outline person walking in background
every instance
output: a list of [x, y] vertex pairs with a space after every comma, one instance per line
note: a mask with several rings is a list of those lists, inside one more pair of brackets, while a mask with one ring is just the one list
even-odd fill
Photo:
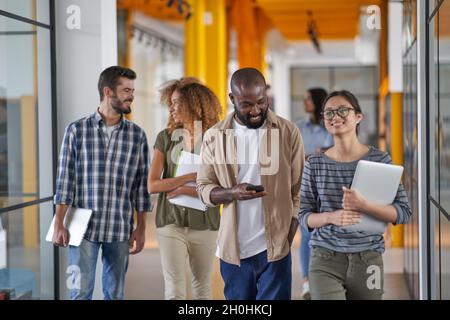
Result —
[[[212, 299], [211, 279], [216, 240], [220, 222], [219, 208], [208, 208], [206, 212], [173, 204], [167, 200], [182, 195], [198, 197], [195, 187], [186, 186], [187, 183], [196, 181], [197, 173], [193, 173], [175, 177], [176, 164], [180, 142], [183, 150], [193, 153], [200, 149], [203, 133], [219, 121], [221, 107], [217, 98], [212, 91], [192, 78], [172, 81], [164, 85], [160, 91], [162, 104], [169, 106], [169, 119], [167, 128], [159, 133], [154, 144], [154, 155], [148, 181], [149, 193], [159, 193], [156, 217], [157, 234], [160, 250], [165, 286], [165, 299], [186, 299], [186, 259], [188, 258], [193, 277], [192, 282], [193, 299]], [[198, 136], [194, 135], [194, 128], [195, 122], [200, 122], [202, 130]], [[181, 135], [182, 141], [177, 141]]]
[[[358, 161], [365, 160], [391, 164], [390, 155], [373, 147], [362, 144], [358, 138], [358, 127], [363, 118], [362, 110], [355, 96], [347, 91], [336, 91], [327, 96], [324, 102], [323, 115], [326, 129], [333, 136], [334, 146], [324, 152], [309, 157], [305, 164], [301, 188], [301, 204], [299, 219], [302, 227], [312, 233], [310, 244], [312, 248], [309, 275], [311, 299], [382, 299], [384, 281], [382, 253], [385, 249], [383, 235], [357, 231], [347, 231], [341, 227], [359, 223], [362, 213], [370, 215], [380, 220], [396, 224], [407, 223], [411, 216], [411, 211], [403, 185], [399, 185], [396, 197], [391, 205], [378, 205], [367, 201], [356, 191], [345, 188], [351, 184]], [[381, 278], [378, 286], [372, 287], [367, 285], [370, 276], [369, 267], [379, 269]]]
[[[305, 92], [304, 99], [304, 108], [308, 116], [295, 123], [299, 127], [303, 140], [306, 159], [313, 154], [317, 154], [333, 145], [333, 138], [323, 125], [321, 112], [322, 110], [322, 105], [327, 95], [327, 91], [322, 88], [310, 88]], [[310, 256], [310, 246], [309, 248], [310, 233], [300, 226], [301, 238], [299, 251], [300, 263], [303, 276], [303, 285], [301, 295], [303, 299], [310, 299], [310, 293], [308, 280]]]
[[[229, 96], [234, 106], [234, 112], [225, 119], [206, 132], [201, 151], [202, 159], [197, 178], [197, 191], [203, 202], [209, 206], [216, 207], [223, 204], [218, 242], [217, 254], [220, 258], [220, 271], [225, 284], [224, 295], [227, 300], [256, 300], [290, 299], [292, 278], [290, 246], [298, 226], [297, 215], [299, 204], [299, 190], [304, 159], [302, 139], [298, 129], [293, 123], [275, 115], [269, 108], [265, 79], [258, 70], [251, 68], [243, 68], [234, 73], [231, 80], [231, 92]], [[271, 150], [270, 156], [266, 153]]]
[[[117, 66], [113, 66], [103, 71], [100, 76], [98, 86], [101, 101], [100, 106], [94, 114], [74, 122], [66, 128], [59, 159], [54, 201], [56, 208], [53, 242], [56, 246], [67, 246], [70, 235], [62, 223], [69, 206], [94, 210], [83, 240], [79, 247], [69, 245], [69, 264], [79, 268], [80, 274], [73, 274], [73, 278], [80, 277], [80, 287], [70, 291], [70, 299], [92, 299], [98, 252], [102, 248], [103, 274], [103, 291], [105, 299], [123, 299], [125, 276], [127, 270], [129, 254], [136, 254], [144, 248], [145, 238], [146, 215], [151, 209], [150, 197], [147, 192], [147, 178], [149, 162], [147, 139], [144, 131], [135, 124], [125, 119], [123, 115], [131, 112], [131, 104], [134, 98], [134, 88], [135, 72], [129, 69]], [[137, 223], [134, 229], [133, 208], [137, 213]]]
[[307, 157], [314, 154], [317, 154], [333, 145], [333, 139], [330, 133], [326, 129], [323, 123], [321, 114], [323, 102], [327, 96], [327, 91], [322, 88], [309, 88], [304, 95], [304, 106], [307, 116], [296, 122], [297, 127], [299, 127], [304, 143], [305, 156]]

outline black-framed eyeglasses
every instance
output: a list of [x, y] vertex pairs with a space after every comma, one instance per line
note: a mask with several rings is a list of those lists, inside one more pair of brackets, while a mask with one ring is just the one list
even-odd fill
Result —
[[327, 120], [332, 120], [336, 114], [340, 116], [342, 119], [346, 118], [349, 114], [351, 110], [355, 111], [353, 110], [355, 109], [343, 106], [333, 110], [331, 109], [326, 110], [321, 113], [324, 119]]

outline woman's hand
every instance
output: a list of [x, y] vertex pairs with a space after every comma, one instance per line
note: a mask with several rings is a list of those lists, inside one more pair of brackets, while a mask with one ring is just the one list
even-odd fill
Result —
[[168, 193], [167, 194], [167, 199], [171, 199], [176, 197], [182, 194], [183, 194], [183, 190], [181, 189], [184, 187], [179, 187], [177, 188], [172, 191]]
[[190, 173], [185, 175], [187, 183], [188, 182], [195, 182], [197, 178], [197, 174], [196, 172], [194, 173]]
[[167, 193], [167, 199], [175, 198], [176, 197], [183, 194], [186, 195], [193, 197], [198, 197], [198, 195], [195, 187], [185, 186], [180, 186], [172, 191]]
[[345, 187], [342, 187], [343, 191], [343, 195], [342, 206], [344, 210], [347, 210], [361, 212], [366, 212], [367, 210], [367, 205], [368, 205], [367, 201], [358, 191], [349, 189]]
[[338, 226], [342, 226], [340, 227], [352, 225], [360, 222], [361, 218], [361, 213], [353, 211], [340, 209], [333, 212], [328, 213], [327, 216], [327, 220], [328, 224], [332, 224]]

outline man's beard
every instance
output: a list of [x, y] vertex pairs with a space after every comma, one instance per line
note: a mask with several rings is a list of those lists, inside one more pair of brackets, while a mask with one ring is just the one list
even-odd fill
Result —
[[132, 100], [127, 100], [121, 101], [117, 96], [113, 96], [111, 102], [111, 107], [119, 114], [127, 114], [131, 113], [131, 108], [124, 105], [126, 101], [132, 103]]
[[257, 129], [261, 127], [264, 123], [267, 117], [268, 109], [260, 113], [261, 119], [258, 123], [252, 123], [250, 120], [251, 117], [249, 112], [246, 117], [245, 116], [239, 113], [236, 107], [235, 106], [235, 111], [236, 115], [241, 122], [248, 128], [253, 129]]

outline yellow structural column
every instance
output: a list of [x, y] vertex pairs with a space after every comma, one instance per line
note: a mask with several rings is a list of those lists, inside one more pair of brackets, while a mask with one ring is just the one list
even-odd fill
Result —
[[[23, 185], [22, 192], [25, 194], [37, 194], [37, 165], [36, 132], [36, 119], [37, 115], [36, 100], [34, 96], [24, 96], [20, 99], [21, 113], [21, 136], [22, 164], [22, 181]], [[30, 206], [23, 209], [23, 230], [24, 248], [37, 248], [39, 239], [38, 229], [39, 223], [37, 206]], [[26, 196], [22, 198], [24, 202], [36, 200], [36, 196]]]
[[223, 109], [223, 115], [226, 115], [227, 87], [227, 30], [226, 7], [226, 0], [194, 0], [189, 1], [192, 11], [192, 16], [186, 21], [185, 30], [185, 76], [196, 77], [208, 86], [216, 94]]
[[256, 68], [267, 75], [267, 66], [265, 62], [265, 58], [267, 47], [266, 36], [268, 31], [271, 26], [271, 21], [264, 13], [261, 9], [255, 8], [254, 4], [252, 0], [232, 0], [232, 16], [233, 26], [237, 35], [237, 58], [240, 68], [247, 67], [252, 67]]
[[191, 5], [192, 15], [186, 22], [185, 27], [185, 76], [196, 77], [201, 81], [206, 83], [206, 30], [204, 22], [206, 4], [206, 0], [190, 0], [189, 3]]
[[226, 0], [206, 0], [206, 7], [204, 20], [206, 31], [206, 40], [205, 51], [206, 59], [204, 63], [205, 65], [205, 82], [216, 94], [222, 107], [222, 116], [226, 116], [227, 94], [227, 52], [228, 48], [227, 39], [227, 27], [226, 4]]
[[232, 14], [233, 26], [236, 32], [237, 38], [237, 58], [240, 68], [249, 67], [253, 67], [261, 70], [263, 66], [262, 65], [260, 44], [257, 27], [257, 21], [255, 9], [252, 0], [232, 0]]
[[268, 47], [267, 40], [267, 33], [272, 26], [272, 22], [267, 16], [261, 9], [256, 9], [256, 19], [259, 44], [260, 66], [260, 70], [266, 78], [267, 81], [269, 73], [269, 68], [266, 60], [267, 48]]
[[[34, 95], [30, 96], [23, 96], [20, 98], [21, 128], [22, 172], [22, 192], [25, 194], [35, 195], [23, 197], [23, 202], [37, 200], [37, 187], [38, 183], [37, 176], [37, 156], [36, 137], [37, 129], [36, 125], [37, 115], [36, 97], [38, 90], [38, 72], [37, 37], [33, 37], [33, 50], [34, 72], [33, 81]], [[30, 206], [23, 209], [23, 244], [25, 248], [37, 248], [39, 241], [39, 225], [38, 206]], [[36, 21], [37, 13], [36, 0], [33, 0], [32, 5], [33, 17]], [[36, 32], [37, 28], [33, 25], [32, 29]]]
[[[400, 92], [391, 93], [391, 152], [392, 160], [394, 164], [403, 165], [403, 111], [402, 113], [403, 94]], [[404, 240], [403, 225], [392, 226], [392, 247], [403, 247], [403, 238]]]

